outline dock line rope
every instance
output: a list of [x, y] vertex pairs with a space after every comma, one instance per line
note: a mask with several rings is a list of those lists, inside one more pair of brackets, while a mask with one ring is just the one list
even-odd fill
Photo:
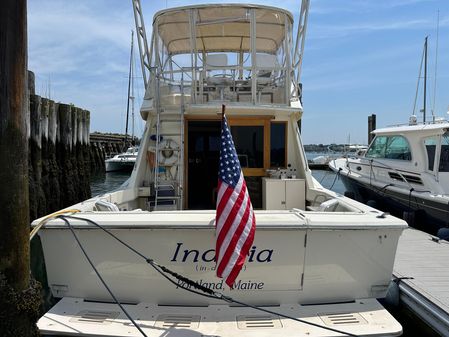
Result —
[[[103, 279], [90, 259], [76, 235], [68, 219], [82, 220], [99, 228], [129, 249], [144, 260], [166, 279], [177, 287], [198, 295], [210, 298], [219, 299], [229, 303], [233, 303], [252, 308], [256, 310], [275, 315], [301, 323], [330, 331], [353, 337], [359, 337], [353, 334], [329, 327], [324, 326], [316, 323], [310, 322], [270, 310], [236, 300], [219, 292], [215, 292], [208, 288], [175, 272], [164, 266], [159, 264], [152, 259], [147, 257], [125, 242], [116, 236], [111, 232], [99, 224], [92, 220], [87, 218], [79, 217], [68, 215], [59, 215], [56, 217], [63, 220], [70, 229], [82, 251], [97, 275], [114, 300], [124, 312], [125, 314], [136, 327], [141, 332], [143, 336], [148, 337], [147, 336], [125, 310], [124, 308], [114, 295]], [[186, 284], [180, 283], [175, 281], [166, 274], [168, 274], [185, 283]], [[194, 290], [187, 287], [185, 284], [199, 290]]]
[[116, 303], [136, 328], [144, 337], [148, 337], [123, 306], [120, 301], [119, 301], [111, 290], [102, 277], [89, 257], [69, 221], [62, 215], [58, 215], [57, 217], [62, 219], [66, 224], [69, 228], [75, 239], [77, 243], [84, 255], [103, 285]]
[[55, 218], [59, 215], [63, 215], [67, 213], [71, 214], [75, 214], [81, 211], [77, 209], [65, 209], [67, 210], [63, 210], [55, 212], [43, 218], [33, 229], [30, 233], [30, 242], [33, 238], [42, 227], [49, 221]]
[[337, 179], [338, 177], [339, 179], [339, 177], [341, 173], [340, 173], [342, 170], [341, 166], [338, 171], [336, 173], [334, 177], [333, 183], [331, 185], [329, 189], [332, 190], [333, 187]]

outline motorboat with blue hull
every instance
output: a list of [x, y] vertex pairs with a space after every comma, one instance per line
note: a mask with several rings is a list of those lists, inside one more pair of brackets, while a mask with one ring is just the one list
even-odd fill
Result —
[[[314, 179], [308, 166], [298, 127], [303, 110], [300, 98], [300, 74], [309, 1], [303, 0], [300, 12], [295, 44], [293, 37], [293, 14], [283, 9], [257, 5], [235, 4], [195, 5], [164, 10], [154, 15], [151, 43], [139, 34], [146, 92], [141, 113], [146, 124], [135, 166], [128, 182], [122, 189], [81, 202], [48, 218], [35, 220], [32, 225], [42, 241], [49, 287], [59, 302], [39, 320], [38, 326], [42, 334], [78, 336], [294, 336], [396, 336], [402, 333], [401, 325], [376, 300], [385, 296], [390, 282], [398, 239], [407, 226], [404, 221], [326, 189]], [[215, 273], [215, 211], [221, 112], [223, 104], [256, 216], [256, 235], [243, 268], [231, 290]], [[133, 0], [137, 32], [145, 32], [139, 0]]]
[[437, 234], [439, 229], [449, 227], [449, 135], [448, 130], [449, 122], [442, 120], [424, 124], [418, 124], [413, 116], [409, 125], [396, 126], [380, 129], [374, 131], [375, 137], [365, 155], [358, 158], [343, 158], [331, 161], [329, 167], [340, 176], [346, 188], [358, 201], [366, 203], [406, 219], [410, 225], [426, 231], [433, 234]]

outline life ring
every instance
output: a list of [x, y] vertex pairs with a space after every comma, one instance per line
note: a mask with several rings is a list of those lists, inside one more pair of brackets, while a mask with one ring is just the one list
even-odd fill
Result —
[[159, 143], [159, 165], [162, 166], [166, 166], [166, 167], [175, 165], [178, 159], [178, 153], [180, 150], [179, 146], [175, 140], [171, 139], [165, 139]]

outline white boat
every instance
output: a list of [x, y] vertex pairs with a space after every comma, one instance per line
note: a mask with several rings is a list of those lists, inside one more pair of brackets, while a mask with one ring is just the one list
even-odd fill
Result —
[[411, 117], [409, 125], [401, 125], [374, 130], [375, 138], [364, 156], [358, 157], [339, 158], [330, 162], [329, 167], [340, 175], [347, 190], [359, 201], [372, 204], [379, 208], [390, 212], [400, 217], [405, 216], [411, 226], [421, 226], [420, 228], [436, 235], [439, 228], [449, 226], [449, 211], [447, 207], [449, 203], [449, 131], [449, 122], [441, 120], [424, 124], [418, 124], [415, 116]]
[[[111, 158], [105, 159], [105, 172], [124, 171], [132, 171], [132, 170], [137, 159], [138, 150], [138, 146], [129, 146], [125, 152], [115, 155]], [[131, 37], [131, 43], [130, 60], [128, 82], [128, 95], [126, 117], [126, 121], [125, 138], [124, 143], [127, 144], [128, 142], [128, 128], [130, 108], [131, 106], [131, 124], [132, 128], [131, 137], [131, 142], [135, 142], [134, 131], [134, 84], [134, 32], [132, 32]]]
[[368, 146], [367, 145], [351, 144], [350, 144], [345, 152], [344, 156], [349, 157], [358, 157], [363, 156], [366, 152], [368, 148]]
[[[42, 240], [49, 286], [53, 295], [61, 300], [39, 320], [38, 326], [42, 334], [85, 336], [275, 336], [335, 336], [339, 335], [396, 336], [402, 333], [402, 327], [376, 300], [385, 296], [390, 281], [398, 239], [406, 225], [404, 221], [325, 189], [312, 177], [303, 148], [297, 123], [302, 115], [299, 79], [309, 1], [304, 0], [301, 8], [296, 43], [293, 43], [293, 15], [286, 10], [265, 6], [238, 4], [196, 5], [163, 10], [154, 15], [150, 52], [142, 47], [142, 63], [150, 66], [145, 76], [147, 90], [141, 112], [146, 125], [137, 160], [128, 184], [124, 189], [84, 201], [71, 207], [79, 212], [68, 218], [37, 219], [33, 223]], [[220, 136], [220, 113], [223, 103], [256, 215], [257, 230], [245, 265], [231, 291], [215, 274], [215, 208]], [[140, 2], [133, 0], [138, 32], [145, 32]], [[187, 278], [212, 291], [203, 297]], [[281, 168], [283, 179], [268, 176], [268, 172], [276, 171]], [[93, 264], [88, 263], [75, 238], [74, 233]], [[114, 295], [115, 300], [99, 279], [97, 271]], [[178, 279], [166, 269], [183, 276]], [[120, 309], [115, 301], [126, 303]]]
[[132, 171], [137, 159], [138, 155], [138, 147], [130, 147], [124, 152], [116, 155], [111, 158], [105, 160], [105, 168], [106, 172], [121, 171]]
[[[426, 120], [426, 86], [427, 74], [425, 65], [424, 70], [423, 120], [419, 124], [417, 117], [413, 114], [406, 125], [398, 125], [373, 131], [375, 137], [363, 157], [357, 158], [350, 158], [334, 160], [329, 163], [329, 167], [340, 175], [347, 190], [356, 199], [392, 213], [407, 220], [410, 225], [430, 233], [446, 237], [449, 224], [449, 147], [449, 122], [442, 118], [433, 116], [431, 121]], [[424, 44], [423, 61], [427, 60], [427, 36]]]

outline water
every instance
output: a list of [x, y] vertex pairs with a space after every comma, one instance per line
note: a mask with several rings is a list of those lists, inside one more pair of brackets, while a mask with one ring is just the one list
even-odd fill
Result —
[[[427, 327], [422, 321], [409, 311], [403, 308], [393, 308], [387, 307], [390, 312], [401, 324], [404, 330], [403, 337], [427, 336], [435, 337], [440, 336]], [[110, 172], [95, 175], [91, 177], [91, 184], [92, 196], [94, 196], [107, 192], [113, 191], [119, 187], [129, 178], [130, 174], [129, 172]], [[337, 176], [334, 172], [327, 170], [313, 170], [312, 174], [324, 187], [332, 190], [340, 194], [344, 194], [345, 188], [339, 176]], [[307, 153], [307, 158], [312, 158], [321, 155], [316, 153]]]
[[119, 188], [130, 176], [131, 172], [121, 172], [117, 171], [117, 172], [98, 173], [91, 176], [91, 190], [92, 196], [96, 196], [104, 193], [113, 191]]

